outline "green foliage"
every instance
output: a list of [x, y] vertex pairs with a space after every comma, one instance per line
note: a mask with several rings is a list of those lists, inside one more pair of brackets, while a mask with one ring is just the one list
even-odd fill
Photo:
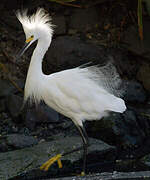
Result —
[[139, 33], [140, 39], [143, 40], [143, 28], [142, 15], [142, 0], [138, 0], [138, 12], [137, 10], [138, 17], [138, 21]]

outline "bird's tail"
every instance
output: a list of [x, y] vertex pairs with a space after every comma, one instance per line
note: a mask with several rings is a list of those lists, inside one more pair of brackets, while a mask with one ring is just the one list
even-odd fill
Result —
[[126, 110], [126, 106], [124, 100], [120, 98], [114, 96], [111, 102], [113, 103], [110, 103], [110, 105], [109, 109], [112, 111], [122, 113]]

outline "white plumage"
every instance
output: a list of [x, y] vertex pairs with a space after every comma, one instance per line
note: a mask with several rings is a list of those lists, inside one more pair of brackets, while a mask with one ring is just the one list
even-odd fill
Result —
[[[117, 96], [121, 94], [121, 92], [118, 88], [121, 84], [121, 80], [114, 67], [111, 62], [102, 67], [97, 66], [83, 67], [79, 67], [63, 71], [48, 75], [43, 74], [42, 69], [42, 61], [44, 56], [50, 45], [53, 31], [50, 16], [42, 9], [38, 9], [35, 15], [29, 16], [27, 15], [27, 11], [21, 12], [17, 12], [17, 16], [23, 27], [26, 37], [26, 43], [28, 44], [24, 50], [32, 44], [35, 40], [39, 40], [32, 56], [28, 72], [25, 87], [25, 92], [24, 99], [25, 101], [29, 98], [37, 103], [39, 103], [42, 99], [49, 106], [59, 112], [73, 120], [77, 127], [79, 126], [82, 127], [82, 122], [86, 120], [98, 120], [107, 115], [109, 111], [112, 111], [122, 113], [127, 109], [123, 100]], [[31, 37], [32, 40], [28, 41]]]

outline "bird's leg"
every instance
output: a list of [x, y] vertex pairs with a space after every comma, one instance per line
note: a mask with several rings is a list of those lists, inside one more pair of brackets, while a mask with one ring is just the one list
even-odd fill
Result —
[[86, 161], [87, 149], [89, 145], [88, 135], [87, 134], [83, 126], [77, 126], [78, 129], [82, 138], [83, 144], [83, 151], [84, 149], [83, 156], [83, 170], [81, 174], [81, 175], [85, 175], [86, 165]]
[[84, 150], [83, 155], [83, 172], [82, 170], [81, 175], [85, 175], [86, 165], [86, 161], [87, 149], [89, 145], [88, 135], [87, 134], [84, 127], [82, 126], [80, 126], [76, 125], [76, 126], [79, 131], [82, 138], [83, 144], [84, 145], [80, 147], [68, 152], [62, 154], [62, 156], [64, 156], [72, 153], [83, 149]]
[[58, 161], [58, 165], [60, 169], [62, 166], [60, 159], [62, 157], [72, 153], [83, 149], [84, 150], [83, 155], [83, 170], [81, 174], [81, 175], [85, 175], [86, 163], [87, 147], [89, 146], [88, 137], [88, 136], [83, 126], [76, 126], [78, 129], [82, 138], [83, 144], [83, 146], [77, 148], [71, 151], [61, 154], [59, 154], [50, 159], [43, 164], [40, 168], [42, 170], [43, 170], [47, 171], [50, 166], [56, 161]]

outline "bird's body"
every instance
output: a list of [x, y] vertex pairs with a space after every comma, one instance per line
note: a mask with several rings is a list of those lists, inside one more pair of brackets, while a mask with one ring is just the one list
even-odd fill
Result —
[[[112, 111], [121, 113], [125, 111], [126, 107], [124, 102], [120, 97], [115, 96], [117, 87], [120, 83], [120, 79], [118, 73], [117, 75], [116, 70], [111, 64], [111, 68], [107, 69], [110, 65], [109, 63], [103, 67], [96, 66], [86, 67], [79, 67], [71, 69], [66, 70], [52, 74], [48, 75], [43, 74], [42, 69], [42, 61], [44, 56], [50, 45], [52, 37], [52, 26], [50, 22], [50, 18], [43, 9], [39, 9], [34, 16], [28, 17], [26, 13], [18, 13], [17, 16], [19, 20], [22, 24], [27, 38], [26, 43], [28, 46], [37, 39], [38, 42], [32, 56], [28, 72], [25, 87], [25, 91], [24, 100], [26, 101], [29, 97], [31, 101], [38, 103], [42, 100], [49, 106], [60, 113], [70, 118], [75, 124], [79, 129], [83, 139], [84, 144], [86, 144], [85, 138], [79, 127], [83, 127], [82, 122], [86, 120], [98, 120], [107, 115], [109, 111]], [[112, 78], [115, 81], [111, 82]], [[113, 72], [108, 72], [110, 70]]]
[[49, 106], [54, 109], [58, 112], [74, 120], [78, 124], [82, 125], [82, 121], [89, 120], [99, 120], [104, 116], [108, 114], [108, 111], [123, 112], [125, 109], [124, 101], [120, 98], [117, 97], [112, 94], [108, 93], [105, 89], [98, 84], [89, 77], [90, 75], [88, 68], [76, 68], [63, 71], [59, 72], [49, 75], [44, 75], [40, 73], [40, 68], [38, 71], [38, 67], [41, 68], [39, 65], [35, 64], [33, 68], [37, 70], [37, 74], [33, 75], [34, 70], [31, 69], [32, 77], [28, 76], [31, 74], [28, 74], [25, 89], [25, 97], [27, 100], [29, 96], [36, 102], [42, 100]]

